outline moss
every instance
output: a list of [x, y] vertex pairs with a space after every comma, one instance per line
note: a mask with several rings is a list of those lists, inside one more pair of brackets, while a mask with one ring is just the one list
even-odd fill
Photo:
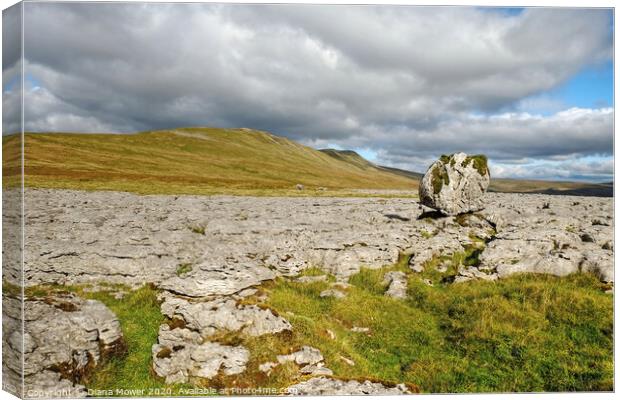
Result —
[[431, 181], [433, 188], [434, 194], [440, 193], [442, 188], [444, 184], [449, 184], [449, 179], [446, 168], [442, 165], [434, 165], [432, 172]]
[[176, 270], [176, 275], [180, 277], [192, 271], [193, 267], [192, 264], [188, 263], [181, 263], [183, 264], [179, 264]]
[[205, 235], [206, 229], [206, 227], [202, 225], [196, 225], [194, 226], [190, 226], [189, 229], [193, 232], [198, 234]]
[[434, 237], [437, 233], [437, 231], [433, 232], [425, 231], [421, 231], [421, 236], [426, 239], [428, 239]]
[[442, 163], [447, 164], [448, 164], [453, 157], [453, 154], [449, 155], [442, 154], [439, 159]]
[[474, 155], [468, 156], [463, 160], [462, 165], [463, 167], [467, 167], [468, 165], [473, 163], [473, 167], [477, 170], [480, 175], [485, 175], [489, 173], [488, 166], [488, 160], [486, 156], [479, 154], [481, 155]]

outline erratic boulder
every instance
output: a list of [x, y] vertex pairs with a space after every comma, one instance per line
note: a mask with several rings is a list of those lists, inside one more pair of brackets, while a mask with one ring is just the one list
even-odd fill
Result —
[[490, 182], [490, 176], [487, 164], [487, 158], [483, 155], [475, 155], [469, 156], [464, 153], [456, 153], [449, 156], [443, 155], [431, 165], [421, 181], [419, 189], [419, 196], [421, 204], [434, 209], [446, 215], [456, 215], [469, 212], [478, 211], [484, 208], [483, 195], [486, 191]]

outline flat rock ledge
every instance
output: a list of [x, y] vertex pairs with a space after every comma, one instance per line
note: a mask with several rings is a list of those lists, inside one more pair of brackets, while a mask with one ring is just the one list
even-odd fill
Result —
[[367, 380], [363, 382], [352, 380], [346, 381], [324, 377], [317, 377], [291, 386], [287, 389], [290, 394], [297, 395], [390, 395], [412, 394], [403, 383], [393, 387], [388, 387], [380, 383], [374, 383]]
[[[519, 272], [553, 273], [560, 270], [544, 260], [549, 254], [551, 263], [560, 265], [567, 256], [579, 271], [592, 271], [606, 281], [613, 280], [613, 253], [613, 202], [610, 198], [518, 194], [486, 193], [479, 199], [486, 206], [479, 219], [467, 213], [465, 222], [458, 217], [436, 218], [427, 216], [414, 200], [399, 198], [280, 198], [213, 196], [142, 196], [117, 192], [86, 192], [63, 190], [27, 189], [24, 197], [27, 213], [25, 221], [28, 247], [24, 253], [24, 278], [27, 286], [44, 283], [75, 284], [103, 282], [139, 285], [149, 282], [178, 295], [198, 298], [227, 296], [279, 276], [294, 277], [309, 266], [317, 266], [344, 282], [363, 267], [377, 268], [397, 262], [401, 254], [411, 255], [412, 270], [420, 272], [425, 262], [435, 256], [461, 252], [470, 244], [472, 234], [490, 241], [481, 256], [488, 271], [500, 278]], [[545, 231], [561, 238], [560, 233], [571, 233], [570, 248], [554, 248], [554, 241], [544, 237]], [[14, 218], [6, 214], [3, 221], [10, 225]], [[483, 279], [470, 271], [465, 278]], [[505, 249], [512, 255], [510, 259], [500, 257]], [[542, 238], [546, 245], [541, 247], [532, 244]], [[13, 284], [13, 274], [8, 271], [6, 278]], [[474, 168], [472, 160], [466, 168]], [[181, 266], [188, 270], [179, 274]], [[538, 261], [526, 261], [532, 256]]]
[[126, 349], [119, 321], [113, 313], [101, 302], [94, 300], [85, 300], [71, 294], [58, 294], [41, 297], [26, 298], [24, 305], [24, 322], [25, 330], [22, 338], [20, 326], [21, 306], [19, 299], [7, 296], [3, 296], [3, 329], [7, 334], [3, 336], [3, 374], [8, 381], [16, 382], [20, 380], [22, 340], [23, 340], [25, 391], [35, 397], [86, 397], [86, 388], [78, 383], [81, 378], [88, 375], [105, 359], [114, 354], [122, 354]]

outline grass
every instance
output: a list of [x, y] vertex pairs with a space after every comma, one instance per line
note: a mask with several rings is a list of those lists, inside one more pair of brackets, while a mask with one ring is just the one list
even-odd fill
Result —
[[206, 226], [202, 225], [194, 225], [196, 226], [191, 226], [189, 229], [196, 234], [205, 235], [206, 230]]
[[[390, 189], [417, 190], [417, 180], [378, 168], [369, 163], [364, 164], [353, 158], [338, 158], [287, 139], [264, 132], [246, 129], [184, 128], [174, 130], [138, 133], [129, 135], [107, 134], [70, 134], [66, 133], [40, 134], [25, 134], [25, 186], [30, 187], [127, 191], [142, 194], [208, 194], [322, 196], [353, 195], [356, 189]], [[20, 146], [19, 136], [3, 136], [3, 173], [5, 186], [18, 183], [20, 166], [19, 152]], [[296, 190], [297, 183], [304, 185], [305, 190]]]
[[179, 264], [176, 270], [176, 275], [178, 276], [182, 276], [192, 271], [194, 269], [193, 268], [192, 264], [188, 263]]
[[[286, 317], [294, 326], [293, 343], [304, 343], [320, 348], [336, 376], [391, 382], [405, 382], [425, 392], [501, 392], [613, 390], [613, 312], [612, 297], [604, 293], [601, 284], [594, 276], [582, 274], [561, 278], [549, 276], [520, 275], [496, 282], [476, 281], [453, 285], [437, 284], [431, 287], [422, 282], [423, 275], [409, 274], [409, 298], [405, 302], [384, 297], [383, 274], [390, 269], [405, 269], [401, 265], [381, 270], [364, 269], [351, 279], [352, 286], [344, 299], [319, 298], [319, 292], [330, 286], [324, 282], [301, 284], [280, 279], [268, 288], [269, 298], [267, 305]], [[351, 332], [352, 326], [370, 327], [368, 334]], [[334, 341], [325, 333], [329, 330], [337, 335]], [[355, 366], [348, 365], [341, 357], [355, 361]], [[274, 349], [285, 344], [273, 343]]]
[[[566, 391], [613, 391], [613, 298], [603, 291], [608, 288], [590, 274], [578, 274], [561, 278], [544, 275], [518, 275], [495, 282], [475, 281], [450, 285], [439, 276], [411, 273], [404, 258], [397, 265], [376, 270], [364, 269], [352, 277], [344, 299], [322, 298], [318, 295], [334, 282], [334, 276], [323, 282], [301, 283], [282, 278], [263, 284], [255, 295], [241, 300], [245, 304], [255, 304], [270, 308], [291, 322], [294, 331], [254, 338], [240, 333], [220, 332], [208, 339], [231, 345], [244, 344], [252, 354], [243, 374], [195, 382], [197, 386], [213, 388], [283, 388], [299, 381], [299, 367], [292, 363], [276, 366], [270, 374], [257, 371], [260, 364], [276, 360], [277, 354], [290, 354], [305, 344], [320, 349], [328, 366], [338, 378], [376, 381], [387, 384], [406, 383], [412, 390], [432, 393]], [[148, 286], [127, 293], [123, 299], [114, 299], [112, 291], [125, 288], [114, 286], [94, 294], [76, 286], [28, 288], [27, 296], [44, 296], [52, 290], [69, 290], [83, 297], [102, 301], [118, 316], [127, 345], [127, 354], [107, 361], [83, 381], [88, 388], [102, 395], [111, 395], [105, 390], [114, 389], [113, 395], [140, 395], [135, 389], [144, 390], [143, 395], [174, 395], [179, 389], [194, 387], [189, 385], [166, 385], [151, 373], [151, 346], [156, 342], [159, 325], [166, 322], [160, 311], [155, 288]], [[408, 297], [404, 301], [385, 297], [384, 274], [392, 269], [408, 273]], [[449, 276], [455, 265], [468, 263], [475, 249], [446, 258], [436, 257], [431, 263], [447, 260], [449, 267], [442, 277]], [[324, 275], [323, 271], [313, 267], [303, 273], [309, 276]], [[369, 332], [352, 332], [353, 327], [369, 328]], [[423, 283], [430, 277], [436, 279], [433, 287]]]

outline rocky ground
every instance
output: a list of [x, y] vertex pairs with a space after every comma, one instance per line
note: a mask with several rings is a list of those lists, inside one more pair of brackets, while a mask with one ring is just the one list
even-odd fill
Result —
[[[410, 257], [411, 273], [420, 273], [429, 268], [443, 269], [441, 257], [461, 252], [476, 256], [476, 261], [455, 271], [449, 282], [456, 285], [471, 279], [500, 279], [518, 272], [546, 273], [561, 276], [577, 272], [592, 272], [604, 282], [613, 282], [613, 199], [609, 198], [508, 194], [485, 194], [485, 209], [479, 213], [442, 218], [409, 198], [281, 198], [257, 197], [143, 196], [114, 192], [89, 192], [29, 189], [26, 193], [24, 276], [25, 286], [114, 283], [137, 287], [149, 281], [161, 289], [161, 313], [178, 322], [177, 326], [161, 325], [158, 342], [153, 344], [153, 370], [168, 383], [188, 382], [221, 374], [232, 375], [244, 371], [249, 354], [243, 344], [233, 346], [210, 340], [219, 331], [242, 331], [254, 337], [292, 329], [286, 319], [241, 300], [253, 295], [257, 286], [278, 276], [293, 278], [306, 268], [316, 266], [337, 277], [337, 284], [346, 285], [348, 278], [364, 267], [377, 268], [397, 262], [400, 257]], [[95, 368], [103, 343], [121, 343], [113, 315], [104, 306], [79, 299], [29, 298], [26, 304], [26, 337], [36, 338], [32, 351], [45, 348], [48, 362], [41, 357], [26, 357], [31, 366], [28, 383], [44, 379], [48, 387], [54, 381], [61, 387], [77, 377], [84, 360], [95, 360], [88, 365]], [[378, 383], [348, 381], [322, 377], [332, 375], [317, 349], [303, 348], [300, 354], [274, 354], [274, 363], [297, 362], [305, 376], [314, 377], [291, 388], [300, 393], [406, 393], [406, 387], [385, 387]], [[56, 346], [60, 333], [41, 329], [47, 318], [81, 321], [80, 331], [70, 335], [69, 346]], [[389, 295], [398, 298], [406, 295], [406, 278], [397, 272], [385, 276]], [[4, 270], [4, 280], [19, 286], [20, 274], [15, 265]], [[73, 372], [60, 373], [57, 367], [69, 357]], [[5, 224], [15, 224], [17, 216], [4, 213]], [[325, 296], [339, 296], [337, 285]], [[10, 348], [11, 335], [5, 335], [5, 348]], [[58, 301], [76, 306], [57, 307]], [[80, 393], [82, 387], [69, 385]]]

